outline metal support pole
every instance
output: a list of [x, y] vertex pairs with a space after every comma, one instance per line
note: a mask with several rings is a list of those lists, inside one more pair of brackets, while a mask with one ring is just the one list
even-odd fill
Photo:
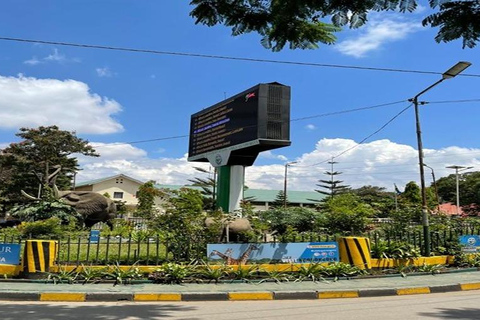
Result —
[[418, 103], [418, 96], [413, 97], [413, 103], [415, 108], [416, 126], [417, 139], [418, 147], [419, 160], [420, 178], [421, 189], [422, 207], [422, 224], [423, 228], [424, 240], [425, 256], [430, 256], [430, 237], [428, 216], [428, 212], [426, 195], [425, 180], [424, 174], [423, 151], [423, 146], [422, 142], [420, 121], [419, 116]]

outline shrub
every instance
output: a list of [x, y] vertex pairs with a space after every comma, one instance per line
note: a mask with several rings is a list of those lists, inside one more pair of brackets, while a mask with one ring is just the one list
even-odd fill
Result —
[[22, 233], [25, 237], [30, 237], [40, 239], [59, 239], [63, 236], [63, 231], [60, 224], [61, 220], [58, 218], [54, 217], [49, 219], [39, 221], [22, 223], [18, 228]]
[[324, 227], [333, 233], [340, 234], [356, 235], [361, 234], [366, 231], [369, 223], [369, 218], [374, 214], [374, 209], [369, 205], [361, 201], [361, 198], [353, 194], [347, 194], [334, 195], [334, 197], [329, 199], [322, 203], [321, 208], [325, 213]]

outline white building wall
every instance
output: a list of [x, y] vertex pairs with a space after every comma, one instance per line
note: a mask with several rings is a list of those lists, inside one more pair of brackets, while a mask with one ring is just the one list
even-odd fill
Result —
[[[102, 194], [109, 193], [111, 200], [118, 200], [125, 201], [127, 205], [137, 205], [138, 201], [136, 194], [140, 186], [140, 184], [132, 181], [128, 179], [122, 177], [118, 177], [105, 181], [93, 185], [93, 191]], [[118, 195], [122, 194], [122, 198], [115, 197], [116, 192]]]

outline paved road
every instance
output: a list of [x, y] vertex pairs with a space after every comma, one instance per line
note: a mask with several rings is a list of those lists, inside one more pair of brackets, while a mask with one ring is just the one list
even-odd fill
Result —
[[218, 319], [238, 320], [243, 319], [289, 319], [300, 320], [319, 319], [323, 320], [338, 319], [346, 320], [379, 319], [454, 319], [475, 320], [480, 319], [480, 292], [476, 291], [463, 292], [443, 293], [438, 294], [349, 299], [280, 301], [208, 302], [187, 302], [143, 303], [123, 302], [101, 303], [79, 303], [13, 302], [0, 301], [0, 316], [2, 320], [24, 319], [47, 320], [83, 319], [92, 320], [137, 319], [188, 319], [192, 320], [209, 319], [213, 320]]

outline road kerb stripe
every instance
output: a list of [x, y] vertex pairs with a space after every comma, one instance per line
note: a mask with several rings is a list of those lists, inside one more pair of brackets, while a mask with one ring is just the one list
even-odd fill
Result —
[[328, 291], [326, 292], [319, 292], [318, 295], [318, 299], [325, 299], [344, 298], [358, 298], [359, 296], [358, 291]]
[[86, 301], [86, 294], [84, 293], [62, 293], [54, 292], [50, 293], [46, 292], [48, 293], [41, 293], [40, 296], [40, 301], [74, 301], [81, 302]]
[[228, 294], [229, 300], [273, 300], [273, 292], [231, 292]]
[[430, 288], [428, 287], [417, 287], [413, 288], [407, 288], [397, 289], [397, 295], [405, 295], [424, 294], [429, 294], [430, 292]]
[[181, 294], [177, 293], [158, 293], [160, 294], [152, 293], [136, 293], [138, 294], [134, 294], [133, 300], [136, 301], [181, 301]]
[[462, 291], [475, 290], [476, 290], [480, 289], [480, 283], [469, 283], [465, 284], [460, 284], [461, 288]]

